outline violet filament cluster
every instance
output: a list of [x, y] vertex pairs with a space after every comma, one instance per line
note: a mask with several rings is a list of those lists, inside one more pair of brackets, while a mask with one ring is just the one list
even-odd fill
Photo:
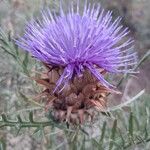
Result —
[[[71, 3], [67, 14], [64, 13], [61, 3], [60, 6], [60, 14], [58, 17], [49, 10], [42, 11], [42, 18], [33, 20], [26, 25], [25, 34], [17, 43], [20, 47], [29, 52], [36, 58], [40, 61], [53, 66], [62, 66], [64, 69], [64, 71], [56, 85], [56, 89], [61, 85], [66, 85], [72, 78], [74, 74], [80, 76], [87, 69], [105, 86], [108, 88], [113, 88], [114, 86], [104, 79], [103, 75], [99, 72], [98, 68], [104, 69], [108, 72], [116, 74], [121, 73], [132, 73], [133, 69], [137, 62], [136, 60], [137, 56], [136, 52], [134, 52], [133, 42], [134, 41], [130, 38], [125, 39], [129, 32], [128, 28], [124, 28], [120, 23], [121, 21], [121, 17], [119, 17], [114, 20], [112, 18], [112, 12], [110, 11], [107, 12], [102, 9], [99, 4], [93, 5], [85, 3], [84, 9], [82, 13], [79, 13], [79, 4], [77, 4], [76, 10]], [[121, 41], [124, 40], [124, 42]]]

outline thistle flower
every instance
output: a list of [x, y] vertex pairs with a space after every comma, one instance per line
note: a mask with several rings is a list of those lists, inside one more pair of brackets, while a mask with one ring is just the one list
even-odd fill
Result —
[[[62, 8], [62, 4], [60, 4], [60, 15], [53, 14], [50, 10], [43, 11], [41, 19], [36, 19], [27, 24], [24, 35], [17, 43], [19, 46], [29, 52], [36, 58], [48, 66], [49, 73], [52, 74], [52, 70], [50, 66], [55, 67], [59, 67], [62, 73], [59, 76], [54, 68], [55, 74], [52, 75], [59, 78], [54, 82], [55, 86], [54, 93], [61, 87], [61, 91], [70, 84], [76, 87], [72, 89], [72, 87], [66, 92], [61, 93], [61, 97], [57, 92], [57, 99], [54, 95], [53, 107], [62, 111], [67, 110], [66, 117], [70, 111], [66, 106], [75, 105], [80, 101], [81, 103], [77, 106], [79, 110], [80, 109], [87, 106], [88, 100], [92, 97], [90, 103], [100, 107], [101, 106], [105, 106], [106, 103], [103, 98], [106, 96], [106, 93], [111, 92], [107, 89], [112, 89], [115, 87], [106, 81], [102, 73], [103, 72], [118, 74], [119, 73], [132, 73], [135, 65], [136, 65], [136, 52], [133, 51], [133, 41], [131, 38], [127, 38], [129, 31], [120, 24], [121, 18], [119, 17], [114, 20], [112, 18], [112, 12], [110, 11], [107, 12], [98, 5], [92, 5], [85, 3], [84, 9], [82, 13], [79, 12], [79, 2], [75, 10], [72, 3], [70, 6], [67, 14], [65, 14]], [[46, 93], [51, 93], [50, 88], [51, 78], [49, 74], [48, 74], [45, 80], [35, 80], [40, 83], [41, 83], [47, 87]], [[93, 100], [95, 96], [92, 94], [99, 90], [101, 96], [101, 100]], [[80, 80], [80, 78], [86, 75], [90, 76], [90, 80], [85, 82], [85, 78], [80, 82], [80, 86], [76, 78]], [[68, 97], [71, 101], [73, 98], [73, 104], [67, 103]], [[55, 117], [58, 115], [54, 114], [55, 118], [64, 118], [62, 117]], [[63, 113], [59, 113], [59, 116], [63, 116]], [[84, 118], [80, 115], [80, 121]], [[69, 94], [65, 94], [68, 92], [69, 90]], [[69, 83], [71, 80], [72, 84]], [[72, 107], [71, 111], [74, 109]], [[100, 83], [99, 85], [96, 83]], [[86, 89], [90, 89], [90, 91]]]
[[20, 47], [28, 51], [35, 57], [39, 60], [47, 64], [54, 66], [60, 66], [64, 67], [64, 71], [57, 83], [58, 88], [61, 84], [66, 85], [68, 81], [72, 79], [74, 75], [80, 76], [86, 68], [105, 86], [109, 88], [114, 87], [104, 79], [104, 78], [99, 72], [97, 68], [102, 68], [111, 73], [129, 73], [133, 71], [134, 66], [136, 63], [136, 53], [129, 50], [134, 49], [132, 45], [133, 41], [131, 38], [122, 43], [121, 42], [123, 38], [129, 34], [128, 28], [123, 29], [123, 25], [119, 25], [122, 18], [118, 17], [114, 22], [112, 19], [112, 11], [105, 12], [98, 4], [96, 8], [94, 4], [93, 6], [85, 4], [84, 10], [82, 14], [79, 13], [79, 5], [78, 3], [76, 12], [73, 8], [73, 3], [70, 9], [68, 14], [65, 14], [62, 8], [62, 6], [60, 3], [60, 16], [57, 16], [51, 13], [50, 10], [42, 12], [42, 19], [32, 21], [27, 25], [24, 36], [17, 42]]

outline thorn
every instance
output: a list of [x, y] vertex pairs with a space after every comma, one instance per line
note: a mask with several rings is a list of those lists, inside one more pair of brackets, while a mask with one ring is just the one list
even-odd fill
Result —
[[79, 118], [81, 125], [84, 121], [84, 109], [80, 109], [79, 111], [78, 109]]
[[69, 122], [70, 121], [69, 117], [70, 118], [71, 113], [73, 109], [73, 107], [71, 106], [67, 108], [67, 109], [66, 122]]
[[39, 79], [34, 77], [30, 77], [30, 79], [34, 80], [38, 83], [47, 87], [48, 89], [50, 87], [50, 83], [46, 80], [48, 79]]
[[59, 117], [61, 121], [64, 121], [65, 119], [65, 111], [60, 110], [59, 113]]

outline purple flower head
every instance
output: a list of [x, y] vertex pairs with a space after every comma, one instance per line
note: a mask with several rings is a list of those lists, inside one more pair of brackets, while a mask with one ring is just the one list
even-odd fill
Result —
[[64, 67], [64, 71], [57, 83], [56, 89], [61, 85], [66, 85], [71, 78], [75, 75], [81, 76], [85, 69], [88, 69], [102, 84], [108, 88], [114, 88], [109, 82], [105, 80], [102, 74], [100, 73], [99, 68], [105, 69], [105, 71], [112, 73], [132, 73], [135, 66], [137, 62], [136, 59], [137, 54], [133, 50], [133, 41], [131, 38], [127, 38], [129, 31], [120, 24], [121, 18], [119, 17], [114, 20], [112, 18], [112, 11], [105, 12], [99, 5], [92, 5], [85, 3], [84, 9], [82, 13], [79, 12], [79, 4], [77, 4], [77, 8], [75, 10], [72, 3], [70, 6], [67, 14], [65, 14], [62, 8], [62, 6], [60, 3], [60, 15], [52, 14], [50, 10], [42, 11], [42, 18], [32, 21], [27, 25], [24, 36], [20, 40], [16, 42], [20, 47], [26, 50], [39, 60], [45, 63], [56, 66], [60, 66]]

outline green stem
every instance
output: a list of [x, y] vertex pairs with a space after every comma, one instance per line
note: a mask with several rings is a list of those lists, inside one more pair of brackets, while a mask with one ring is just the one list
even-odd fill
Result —
[[17, 117], [17, 121], [9, 120], [5, 114], [2, 114], [1, 117], [3, 119], [0, 119], [0, 128], [9, 126], [10, 127], [16, 127], [20, 129], [23, 128], [30, 128], [34, 127], [39, 129], [40, 128], [44, 128], [48, 126], [60, 128], [58, 129], [62, 129], [69, 132], [75, 132], [66, 128], [68, 127], [66, 127], [66, 126], [62, 124], [57, 124], [59, 123], [52, 120], [46, 121], [35, 121], [33, 117], [33, 112], [30, 112], [29, 114], [29, 118], [28, 120], [30, 121], [23, 121], [21, 117], [20, 116], [19, 114]]
[[[134, 145], [138, 145], [143, 143], [143, 141], [147, 143], [148, 142], [150, 142], [150, 136], [148, 139], [136, 142], [135, 144], [134, 142]], [[132, 146], [132, 143], [130, 143], [126, 145], [125, 144], [124, 149], [126, 149]]]
[[36, 128], [40, 127], [44, 127], [42, 128], [52, 125], [52, 122], [50, 121], [45, 122], [47, 121], [44, 122], [28, 122], [24, 121], [22, 122], [16, 121], [18, 122], [14, 121], [8, 121], [7, 119], [7, 122], [0, 121], [1, 124], [2, 122], [2, 125], [0, 125], [0, 128], [8, 126], [13, 127], [19, 126], [20, 128], [33, 127], [38, 127]]
[[74, 132], [70, 132], [68, 131], [64, 133], [66, 133], [66, 137], [68, 142], [67, 141], [69, 148], [69, 150], [76, 150], [78, 146], [78, 139], [79, 127], [76, 127], [78, 128], [74, 130], [77, 132], [72, 133]]

